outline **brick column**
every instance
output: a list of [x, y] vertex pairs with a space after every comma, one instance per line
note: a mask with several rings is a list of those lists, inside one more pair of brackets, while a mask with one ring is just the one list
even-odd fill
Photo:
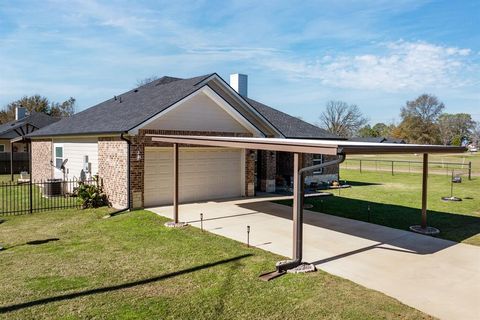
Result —
[[260, 190], [266, 192], [275, 192], [276, 164], [276, 152], [272, 151], [266, 151], [262, 150], [256, 152], [261, 152], [260, 160], [261, 162], [259, 168], [261, 172], [260, 173], [261, 180], [260, 183]]
[[132, 142], [130, 152], [130, 159], [131, 163], [130, 172], [131, 198], [131, 204], [134, 209], [142, 208], [144, 204], [144, 173], [145, 151], [145, 145], [147, 138], [143, 134], [131, 138]]
[[53, 147], [51, 139], [44, 139], [40, 140], [32, 140], [31, 146], [32, 166], [32, 172], [30, 173], [33, 181], [44, 181], [53, 177], [53, 168], [51, 163], [53, 154]]
[[103, 179], [103, 188], [112, 206], [119, 209], [125, 208], [127, 205], [127, 162], [127, 143], [119, 138], [99, 138], [98, 145], [98, 152], [99, 178]]
[[246, 149], [245, 152], [245, 196], [251, 197], [250, 196], [255, 196], [255, 185], [254, 181], [255, 177], [255, 166], [256, 150]]

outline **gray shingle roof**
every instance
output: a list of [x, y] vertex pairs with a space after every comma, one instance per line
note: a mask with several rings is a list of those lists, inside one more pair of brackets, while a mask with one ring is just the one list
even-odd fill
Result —
[[[30, 136], [78, 135], [83, 134], [117, 133], [125, 132], [134, 128], [202, 87], [201, 82], [214, 74], [210, 74], [188, 79], [182, 79], [171, 77], [164, 77], [115, 97], [42, 129], [34, 132]], [[286, 137], [296, 138], [338, 139], [338, 136], [331, 134], [324, 130], [251, 99], [247, 99], [247, 102], [269, 121], [279, 131]]]
[[349, 139], [351, 141], [362, 142], [366, 142], [385, 143], [404, 143], [406, 142], [402, 139], [393, 138], [385, 137], [353, 137]]
[[46, 114], [38, 112], [32, 112], [31, 114], [20, 120], [13, 120], [4, 124], [0, 125], [0, 138], [9, 139], [17, 137], [18, 135], [14, 130], [23, 126], [29, 124], [33, 126], [38, 129], [45, 127], [51, 124], [60, 120], [60, 118], [50, 116]]
[[171, 105], [199, 89], [198, 83], [211, 76], [211, 74], [188, 79], [181, 79], [169, 77], [164, 77], [105, 101], [72, 116], [31, 134], [32, 137], [39, 136], [69, 135], [86, 134], [111, 133], [118, 133], [128, 131], [157, 114]]
[[252, 99], [246, 98], [250, 105], [256, 109], [261, 114], [278, 130], [287, 138], [299, 138], [322, 139], [341, 139], [340, 137], [314, 125], [275, 109]]

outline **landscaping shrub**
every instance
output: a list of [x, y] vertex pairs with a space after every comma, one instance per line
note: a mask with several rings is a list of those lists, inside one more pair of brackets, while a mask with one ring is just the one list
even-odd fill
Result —
[[82, 208], [97, 208], [103, 206], [107, 206], [108, 202], [107, 197], [100, 186], [94, 184], [90, 184], [80, 183], [76, 191], [76, 194], [82, 203]]

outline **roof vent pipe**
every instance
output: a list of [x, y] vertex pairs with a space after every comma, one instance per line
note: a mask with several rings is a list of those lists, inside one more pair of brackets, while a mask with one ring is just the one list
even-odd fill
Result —
[[248, 75], [244, 74], [240, 74], [236, 73], [238, 74], [231, 74], [230, 77], [230, 85], [235, 91], [241, 95], [241, 96], [246, 97], [248, 96]]
[[17, 121], [20, 120], [24, 119], [26, 116], [26, 111], [27, 111], [25, 107], [16, 107], [15, 110], [15, 118]]

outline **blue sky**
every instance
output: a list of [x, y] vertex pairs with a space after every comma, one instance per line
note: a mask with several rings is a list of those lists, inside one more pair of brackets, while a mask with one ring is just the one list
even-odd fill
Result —
[[242, 72], [249, 75], [249, 96], [315, 124], [328, 100], [341, 100], [358, 105], [373, 123], [399, 121], [399, 111], [401, 106], [423, 93], [436, 94], [446, 105], [446, 113], [467, 112], [480, 119], [480, 1], [305, 1], [101, 1], [97, 0], [63, 1], [14, 1], [0, 0], [0, 107], [24, 95], [41, 94], [60, 102], [72, 96], [78, 100], [79, 111], [132, 88], [138, 80], [153, 75], [187, 77], [216, 72], [227, 80], [230, 73]]

